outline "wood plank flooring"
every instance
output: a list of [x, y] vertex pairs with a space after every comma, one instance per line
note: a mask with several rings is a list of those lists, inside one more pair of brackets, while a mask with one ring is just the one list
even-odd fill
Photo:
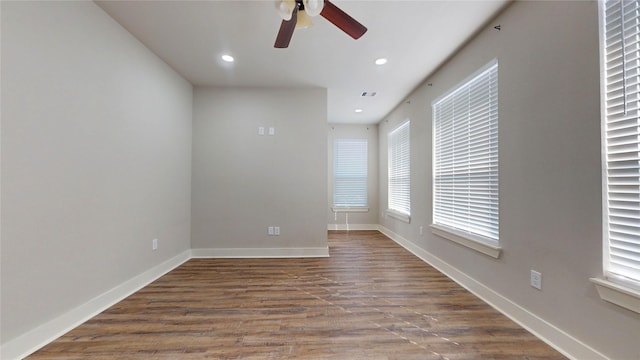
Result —
[[29, 359], [406, 359], [564, 359], [562, 355], [414, 256], [377, 231], [353, 231], [349, 232], [329, 232], [330, 258], [300, 259], [193, 259], [33, 354]]

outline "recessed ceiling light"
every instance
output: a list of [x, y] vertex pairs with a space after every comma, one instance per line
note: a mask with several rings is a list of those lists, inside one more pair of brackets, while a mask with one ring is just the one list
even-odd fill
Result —
[[226, 62], [234, 62], [234, 58], [231, 55], [225, 54], [221, 56], [222, 60]]
[[357, 108], [359, 109], [355, 109], [356, 114], [357, 113], [359, 113], [363, 112], [363, 109]]
[[388, 60], [385, 58], [380, 58], [376, 60], [375, 59], [375, 64], [378, 65], [382, 65], [386, 64]]

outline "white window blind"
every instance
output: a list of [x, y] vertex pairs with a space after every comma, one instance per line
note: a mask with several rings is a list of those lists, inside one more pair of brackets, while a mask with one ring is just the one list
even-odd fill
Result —
[[494, 245], [498, 245], [499, 233], [498, 168], [498, 63], [493, 61], [469, 80], [458, 86], [433, 103], [434, 149], [434, 188], [433, 223], [469, 235], [474, 239]]
[[613, 1], [609, 0], [604, 3], [603, 29], [604, 81], [604, 117], [603, 122], [604, 168], [605, 224], [605, 246], [604, 269], [607, 277], [630, 282], [640, 287], [640, 123], [639, 119], [640, 65], [640, 22], [639, 18], [640, 6], [639, 1]]
[[336, 139], [334, 142], [334, 170], [333, 193], [333, 207], [364, 207], [368, 206], [367, 191], [367, 180], [368, 176], [367, 163], [367, 139]]
[[410, 215], [410, 122], [407, 121], [388, 134], [388, 205], [389, 209], [406, 215]]

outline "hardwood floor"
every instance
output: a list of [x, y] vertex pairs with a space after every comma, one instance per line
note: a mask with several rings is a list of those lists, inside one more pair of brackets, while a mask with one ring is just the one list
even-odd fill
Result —
[[193, 259], [33, 354], [29, 359], [423, 359], [563, 359], [562, 355], [377, 231], [352, 231], [348, 232], [329, 232], [331, 258], [297, 259]]

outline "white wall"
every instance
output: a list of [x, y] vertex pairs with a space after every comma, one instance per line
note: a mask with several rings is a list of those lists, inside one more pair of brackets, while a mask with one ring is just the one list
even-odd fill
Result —
[[[2, 70], [2, 152], [2, 228], [1, 279], [2, 345], [104, 293], [143, 272], [189, 249], [190, 213], [192, 87], [92, 2], [3, 2], [1, 23]], [[152, 238], [159, 238], [159, 250], [151, 251]]]
[[[330, 124], [328, 127], [328, 187], [328, 228], [331, 230], [342, 230], [375, 229], [378, 221], [378, 125], [362, 125]], [[368, 189], [368, 212], [336, 213], [332, 211], [333, 203], [333, 163], [334, 139], [367, 139], [368, 161]]]
[[[286, 249], [289, 254], [298, 250], [313, 249], [327, 255], [327, 229], [326, 218], [327, 180], [326, 89], [196, 88], [194, 99], [192, 234], [192, 248], [197, 249], [210, 249], [196, 254], [265, 255], [264, 248]], [[268, 226], [280, 226], [281, 236], [267, 236]], [[265, 136], [258, 135], [258, 127], [265, 127]], [[268, 136], [269, 127], [275, 128], [275, 136]]]
[[[404, 224], [389, 218], [380, 218], [380, 223], [486, 286], [612, 359], [640, 359], [640, 315], [602, 301], [588, 279], [602, 274], [600, 126], [598, 16], [596, 2], [516, 2], [407, 98], [410, 104], [402, 103], [380, 126], [380, 204], [386, 204], [386, 135], [392, 127], [407, 116], [411, 118], [412, 224]], [[428, 226], [432, 220], [431, 195], [432, 101], [494, 58], [499, 60], [500, 241], [504, 251], [501, 258], [496, 260], [426, 232], [424, 236], [418, 236], [418, 226]], [[543, 273], [543, 290], [539, 291], [529, 287], [529, 269], [535, 269]], [[502, 31], [492, 29], [500, 23]]]

